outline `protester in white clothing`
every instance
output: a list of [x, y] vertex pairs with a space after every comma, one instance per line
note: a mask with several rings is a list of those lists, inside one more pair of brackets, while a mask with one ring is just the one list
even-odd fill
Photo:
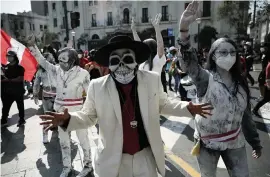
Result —
[[[164, 44], [160, 29], [159, 25], [161, 17], [161, 14], [157, 14], [154, 20], [151, 20], [151, 21], [156, 33], [156, 42], [154, 39], [150, 38], [143, 41], [143, 43], [147, 44], [151, 51], [150, 57], [146, 61], [139, 65], [139, 69], [142, 70], [149, 71], [153, 71], [159, 74], [160, 75], [163, 67], [166, 62], [166, 58], [164, 54]], [[132, 18], [132, 22], [131, 27], [133, 35], [135, 41], [141, 41], [136, 31], [134, 18]]]
[[[72, 111], [79, 111], [83, 106], [83, 91], [88, 89], [90, 81], [89, 73], [85, 69], [80, 68], [79, 63], [78, 55], [75, 49], [67, 47], [60, 50], [58, 58], [59, 62], [59, 65], [54, 65], [46, 61], [35, 44], [35, 36], [30, 36], [28, 40], [28, 45], [30, 50], [32, 54], [37, 60], [40, 66], [44, 68], [47, 72], [53, 75], [57, 83], [56, 88], [56, 96], [54, 104], [54, 110], [57, 112], [63, 112], [66, 108]], [[61, 128], [59, 128], [59, 135], [60, 143], [62, 154], [63, 166], [63, 170], [60, 177], [67, 177], [71, 174], [72, 168], [71, 157], [70, 136], [70, 132], [66, 132]], [[91, 153], [90, 144], [88, 138], [88, 133], [87, 129], [83, 129], [75, 131], [80, 142], [84, 155], [84, 168], [77, 177], [86, 177], [89, 173], [93, 176], [93, 171], [91, 157]]]
[[150, 54], [148, 46], [142, 42], [134, 41], [129, 36], [116, 36], [110, 40], [108, 44], [97, 51], [95, 60], [98, 64], [109, 67], [110, 74], [91, 81], [87, 94], [87, 98], [81, 111], [73, 112], [64, 111], [64, 113], [53, 113], [49, 115], [40, 116], [40, 118], [48, 120], [42, 123], [50, 126], [50, 128], [60, 125], [68, 131], [78, 129], [86, 128], [94, 125], [98, 120], [99, 126], [100, 134], [94, 160], [96, 177], [158, 177], [157, 171], [164, 177], [165, 175], [165, 155], [160, 132], [159, 113], [165, 114], [191, 117], [195, 114], [204, 114], [206, 110], [212, 108], [204, 108], [209, 104], [193, 105], [192, 103], [182, 102], [177, 99], [169, 98], [167, 94], [162, 91], [162, 87], [160, 83], [160, 77], [157, 73], [149, 71], [138, 70], [138, 65], [147, 60]]
[[262, 148], [255, 124], [252, 118], [250, 107], [250, 93], [246, 79], [241, 75], [240, 61], [240, 57], [238, 56], [236, 44], [228, 38], [221, 38], [216, 40], [212, 45], [209, 54], [205, 70], [198, 63], [197, 54], [190, 44], [189, 37], [189, 27], [196, 19], [199, 12], [199, 1], [192, 1], [188, 6], [181, 16], [179, 33], [180, 35], [179, 44], [181, 47], [181, 52], [183, 57], [181, 61], [181, 67], [192, 79], [197, 88], [199, 102], [210, 102], [213, 106], [212, 115], [207, 119], [197, 114], [195, 118], [195, 129], [194, 138], [197, 143], [193, 150], [193, 154], [197, 155], [198, 163], [202, 177], [216, 177], [217, 163], [221, 156], [228, 170], [230, 177], [249, 177], [248, 167], [245, 143], [245, 138], [253, 149], [252, 155], [255, 159], [260, 157]]
[[[36, 104], [38, 104], [38, 101], [40, 89], [41, 82], [42, 84], [42, 103], [44, 112], [51, 111], [53, 111], [53, 107], [56, 94], [56, 81], [54, 78], [54, 77], [51, 72], [47, 72], [45, 69], [40, 66], [35, 76], [35, 79], [33, 89], [33, 95], [35, 103]], [[55, 60], [52, 54], [50, 53], [44, 53], [43, 55], [46, 60], [52, 64], [55, 64]], [[43, 143], [48, 143], [48, 132], [43, 130]]]

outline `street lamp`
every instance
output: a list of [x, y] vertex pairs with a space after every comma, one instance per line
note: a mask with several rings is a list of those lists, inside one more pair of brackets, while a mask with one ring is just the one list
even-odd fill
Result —
[[73, 47], [75, 50], [75, 33], [76, 35], [75, 31], [72, 31], [71, 34], [72, 34], [73, 42]]
[[198, 44], [198, 53], [199, 51], [199, 46], [200, 48], [199, 43], [199, 38], [200, 28], [201, 20], [202, 22], [201, 18], [198, 18], [199, 19], [196, 19], [197, 24], [198, 22], [198, 36], [197, 34], [198, 37], [197, 38], [198, 42], [197, 40]]

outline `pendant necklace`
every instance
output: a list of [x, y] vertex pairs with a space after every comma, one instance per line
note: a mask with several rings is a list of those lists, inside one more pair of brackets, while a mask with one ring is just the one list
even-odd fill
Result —
[[[137, 128], [138, 123], [135, 119], [136, 104], [136, 99], [137, 95], [136, 88], [136, 83], [135, 85], [135, 95], [134, 110], [134, 116], [132, 120], [131, 119], [130, 124], [131, 128], [135, 128], [133, 129]], [[125, 108], [129, 116], [131, 117], [131, 115], [128, 110], [124, 102], [126, 100], [124, 100], [122, 95], [120, 91], [119, 93], [121, 98], [123, 102]]]

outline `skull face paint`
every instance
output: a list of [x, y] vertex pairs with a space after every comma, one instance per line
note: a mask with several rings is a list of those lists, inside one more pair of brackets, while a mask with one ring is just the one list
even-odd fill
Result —
[[235, 47], [231, 44], [227, 42], [221, 42], [215, 52], [214, 57], [215, 63], [221, 68], [227, 71], [229, 71], [235, 63], [236, 61], [236, 51]]
[[67, 51], [60, 53], [60, 54], [58, 58], [60, 67], [65, 71], [69, 71], [67, 70], [71, 69], [72, 66], [74, 62], [74, 60], [71, 64], [70, 62], [69, 55], [68, 51]]
[[128, 49], [117, 49], [111, 53], [109, 60], [110, 60], [109, 69], [111, 70], [112, 74], [113, 77], [119, 82], [123, 84], [127, 84], [131, 82], [135, 76], [135, 69], [137, 65], [136, 61], [135, 60], [135, 54], [132, 50]]

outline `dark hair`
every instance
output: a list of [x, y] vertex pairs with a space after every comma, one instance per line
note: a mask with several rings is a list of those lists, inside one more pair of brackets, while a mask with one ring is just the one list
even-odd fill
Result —
[[74, 61], [74, 66], [78, 66], [79, 65], [79, 61], [78, 54], [75, 49], [74, 49], [70, 47], [66, 47], [64, 48], [59, 51], [59, 55], [64, 52], [68, 52], [68, 56], [69, 58], [73, 58], [75, 62]]
[[58, 63], [59, 63], [57, 54], [56, 53], [51, 45], [47, 45], [43, 47], [43, 53], [46, 53], [47, 52], [52, 54], [57, 64]]
[[17, 65], [18, 63], [19, 65], [19, 60], [17, 56], [17, 53], [13, 51], [12, 52], [11, 50], [7, 52], [7, 56], [11, 56], [15, 58], [14, 59]]
[[153, 68], [153, 60], [154, 58], [157, 54], [157, 44], [155, 40], [151, 38], [144, 40], [143, 43], [147, 44], [151, 51], [151, 53], [149, 58], [146, 62], [149, 64], [149, 68], [151, 72]]
[[[235, 85], [235, 90], [234, 95], [235, 97], [239, 90], [238, 88], [238, 84], [240, 84], [243, 88], [245, 91], [247, 95], [248, 106], [250, 106], [250, 92], [247, 81], [242, 74], [240, 58], [238, 52], [236, 54], [236, 61], [235, 63], [229, 71], [232, 76], [233, 81]], [[219, 46], [220, 43], [224, 43], [225, 42], [229, 43], [235, 47], [235, 48], [237, 52], [237, 46], [235, 43], [235, 42], [228, 38], [220, 38], [213, 43], [209, 52], [209, 56], [207, 60], [207, 64], [206, 69], [208, 69], [210, 71], [216, 72], [216, 64], [213, 58], [215, 52]]]

